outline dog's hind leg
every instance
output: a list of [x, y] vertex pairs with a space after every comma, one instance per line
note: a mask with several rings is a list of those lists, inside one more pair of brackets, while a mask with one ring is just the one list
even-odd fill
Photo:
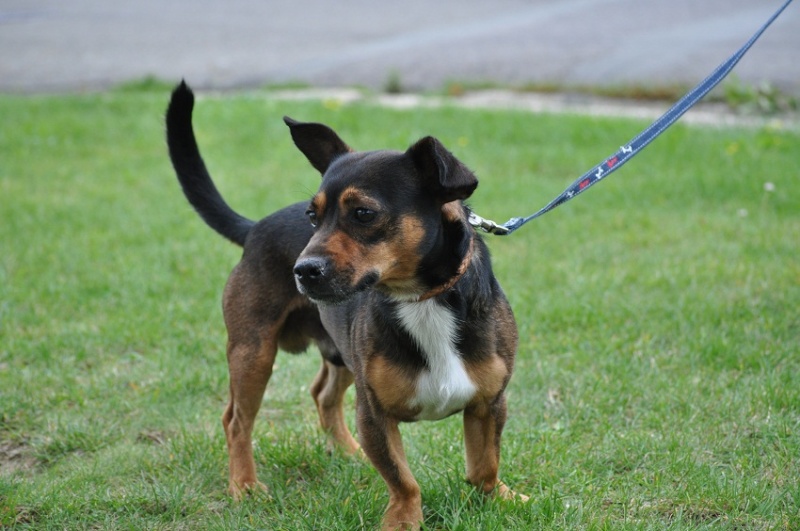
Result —
[[323, 358], [320, 369], [312, 385], [310, 390], [318, 411], [321, 427], [329, 436], [329, 447], [337, 447], [349, 455], [355, 454], [360, 448], [350, 431], [345, 422], [343, 404], [345, 392], [353, 382], [353, 374], [345, 367], [336, 365]]
[[222, 422], [226, 437], [229, 456], [229, 493], [238, 500], [249, 489], [265, 487], [257, 481], [252, 443], [252, 433], [254, 424], [272, 369], [277, 352], [277, 345], [275, 340], [269, 337], [245, 343], [235, 343], [229, 340], [228, 355], [230, 378], [230, 401], [222, 417]]

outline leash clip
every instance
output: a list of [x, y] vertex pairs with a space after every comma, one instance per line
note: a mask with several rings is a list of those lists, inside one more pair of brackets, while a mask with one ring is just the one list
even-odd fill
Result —
[[510, 230], [506, 227], [495, 222], [484, 218], [470, 211], [468, 219], [469, 224], [475, 228], [491, 234], [500, 235], [506, 235], [510, 233]]

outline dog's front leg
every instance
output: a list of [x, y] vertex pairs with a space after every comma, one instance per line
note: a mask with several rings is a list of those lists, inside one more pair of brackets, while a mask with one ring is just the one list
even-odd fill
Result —
[[501, 394], [492, 404], [479, 404], [464, 410], [464, 433], [466, 453], [467, 477], [469, 482], [486, 493], [506, 499], [518, 499], [522, 501], [527, 501], [528, 497], [514, 492], [501, 482], [498, 476], [500, 457], [501, 434], [506, 420], [506, 405], [505, 396]]
[[422, 521], [421, 498], [419, 487], [409, 468], [402, 444], [401, 436], [397, 420], [383, 415], [381, 411], [376, 411], [367, 403], [365, 398], [358, 392], [357, 403], [357, 421], [358, 433], [362, 448], [367, 456], [386, 482], [389, 492], [389, 503], [383, 518], [382, 530], [410, 529], [414, 530], [419, 529]]

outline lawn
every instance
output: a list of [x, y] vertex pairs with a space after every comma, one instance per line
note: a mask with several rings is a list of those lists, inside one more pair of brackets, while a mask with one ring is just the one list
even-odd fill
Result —
[[[422, 488], [426, 529], [800, 529], [800, 133], [774, 125], [751, 128], [688, 127], [678, 124], [607, 181], [507, 238], [489, 237], [497, 274], [515, 309], [521, 336], [516, 372], [508, 389], [510, 418], [504, 434], [501, 475], [513, 489], [531, 495], [528, 505], [485, 500], [465, 483], [460, 418], [403, 426], [407, 454]], [[0, 97], [0, 527], [53, 529], [371, 529], [379, 522], [387, 497], [382, 480], [367, 463], [327, 453], [308, 389], [319, 363], [317, 354], [280, 355], [255, 430], [256, 460], [269, 493], [234, 503], [226, 496], [227, 456], [219, 419], [228, 395], [220, 301], [222, 286], [240, 251], [207, 228], [186, 204], [170, 167], [163, 139], [163, 113], [170, 93], [157, 88], [72, 96]], [[329, 123], [357, 149], [404, 148], [426, 133], [437, 136], [482, 179], [471, 203], [480, 214], [500, 221], [534, 211], [647, 124], [638, 121], [453, 108], [390, 110], [370, 105], [275, 101], [265, 92], [200, 97], [194, 121], [207, 164], [231, 206], [254, 218], [313, 194], [319, 177], [294, 147], [280, 116]]]

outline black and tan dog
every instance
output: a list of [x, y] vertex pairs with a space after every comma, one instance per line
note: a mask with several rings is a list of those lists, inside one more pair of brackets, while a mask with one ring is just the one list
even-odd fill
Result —
[[260, 484], [257, 479], [251, 441], [253, 427], [278, 349], [300, 353], [312, 342], [318, 346], [324, 360], [311, 388], [322, 426], [334, 444], [352, 454], [360, 449], [344, 422], [343, 393], [356, 382], [357, 431], [362, 449], [387, 483], [390, 498], [383, 522], [383, 528], [418, 528], [422, 520], [420, 490], [405, 458], [398, 423], [420, 420], [437, 420], [462, 411], [468, 481], [485, 492], [503, 497], [526, 499], [507, 488], [498, 478], [501, 433], [506, 419], [505, 389], [512, 372], [518, 337], [512, 310], [492, 272], [488, 250], [468, 222], [468, 211], [462, 203], [478, 185], [476, 177], [433, 137], [423, 138], [405, 151], [354, 152], [328, 126], [285, 119], [296, 145], [322, 175], [322, 185], [310, 203], [293, 204], [255, 223], [237, 214], [224, 202], [210, 178], [197, 148], [191, 121], [194, 96], [183, 82], [174, 90], [166, 116], [169, 153], [186, 197], [205, 221], [218, 233], [244, 248], [243, 258], [233, 271], [224, 291], [223, 306], [228, 335], [227, 356], [230, 375], [230, 402], [222, 417], [230, 459], [230, 492], [236, 497]]

